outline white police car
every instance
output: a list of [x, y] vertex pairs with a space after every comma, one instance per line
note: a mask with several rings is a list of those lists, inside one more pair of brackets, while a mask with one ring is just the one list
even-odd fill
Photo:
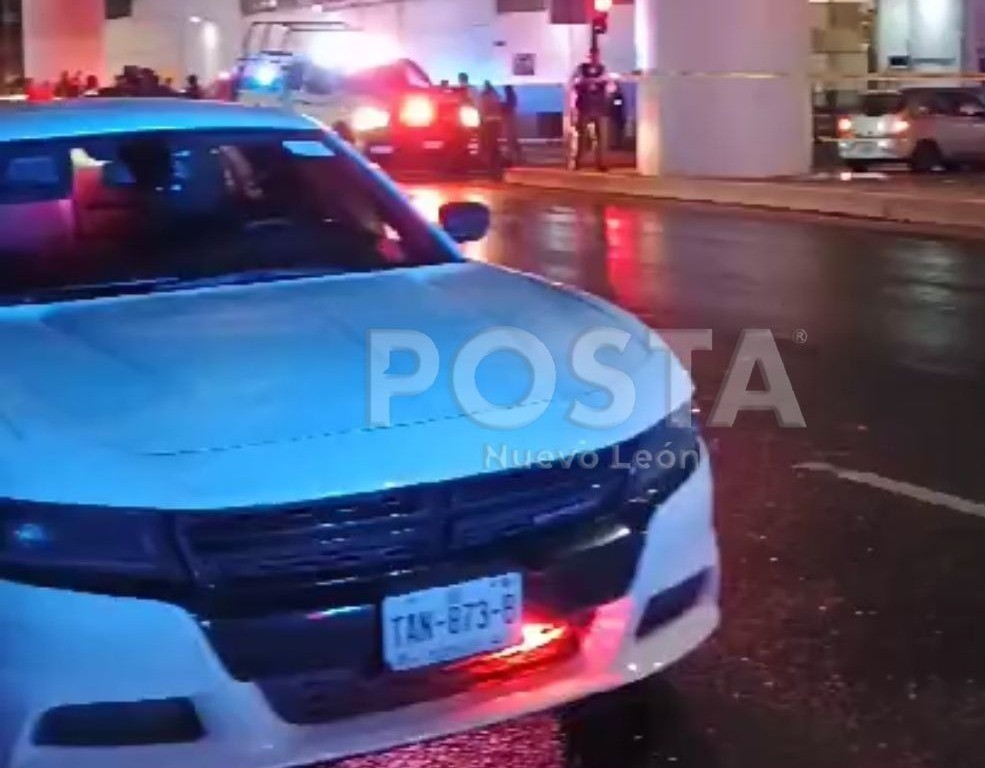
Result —
[[480, 113], [464, 92], [434, 84], [424, 70], [412, 60], [395, 55], [393, 42], [337, 22], [266, 21], [253, 23], [244, 43], [243, 55], [233, 76], [236, 101], [246, 105], [279, 106], [311, 117], [332, 128], [380, 165], [431, 168], [438, 166], [466, 171], [474, 163], [478, 152]]
[[[9, 768], [263, 767], [307, 764], [455, 732], [574, 701], [657, 673], [697, 646], [717, 625], [718, 567], [709, 458], [695, 430], [672, 419], [690, 400], [688, 375], [640, 322], [600, 300], [520, 274], [461, 259], [449, 235], [425, 224], [393, 186], [347, 147], [303, 118], [276, 111], [206, 103], [112, 100], [11, 107], [0, 125], [0, 453], [0, 759]], [[463, 241], [483, 236], [489, 212], [472, 204], [451, 204], [441, 212], [448, 233]], [[636, 388], [635, 402], [616, 419], [606, 372]]]

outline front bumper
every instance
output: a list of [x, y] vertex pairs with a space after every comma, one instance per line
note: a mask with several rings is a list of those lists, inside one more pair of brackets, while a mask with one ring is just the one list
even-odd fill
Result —
[[868, 138], [846, 139], [839, 140], [838, 145], [839, 155], [842, 160], [858, 162], [900, 162], [908, 160], [914, 150], [914, 143], [911, 138]]
[[371, 159], [380, 162], [415, 162], [430, 164], [437, 160], [462, 161], [474, 158], [478, 153], [478, 135], [476, 131], [460, 129], [447, 129], [437, 128], [417, 130], [390, 130], [360, 133], [356, 137], [356, 146]]
[[[219, 764], [248, 768], [276, 768], [377, 751], [409, 742], [433, 738], [556, 707], [654, 674], [692, 650], [718, 625], [718, 553], [712, 521], [712, 479], [707, 458], [651, 519], [627, 594], [596, 608], [577, 655], [528, 677], [466, 691], [447, 697], [316, 725], [292, 725], [276, 714], [260, 686], [233, 678], [201, 623], [183, 607], [146, 599], [116, 598], [0, 582], [0, 763], [15, 768], [122, 768], [146, 762], [162, 768], [213, 768]], [[202, 724], [202, 735], [195, 742], [133, 747], [93, 748], [43, 747], [34, 742], [37, 726], [49, 709], [96, 702], [131, 702], [180, 698], [190, 702]], [[642, 638], [635, 637], [642, 616], [655, 595], [668, 594], [701, 573], [700, 589]]]

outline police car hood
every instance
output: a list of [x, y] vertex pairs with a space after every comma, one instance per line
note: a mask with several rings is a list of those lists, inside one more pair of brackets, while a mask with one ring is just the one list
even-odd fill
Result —
[[[651, 358], [645, 330], [637, 321], [599, 302], [558, 289], [536, 279], [479, 264], [455, 264], [382, 273], [79, 302], [40, 307], [7, 308], [0, 313], [0, 345], [7, 361], [0, 376], [0, 455], [41, 456], [47, 461], [82, 462], [101, 452], [123, 457], [189, 457], [333, 439], [351, 455], [363, 436], [395, 433], [435, 440], [457, 420], [467, 420], [485, 407], [457, 396], [451, 383], [456, 356], [471, 339], [499, 326], [513, 326], [534, 335], [557, 362], [557, 382], [544, 423], [560, 424], [576, 398], [604, 405], [609, 395], [572, 374], [567, 359], [578, 336], [595, 327], [622, 327], [632, 332], [632, 342], [606, 362], [633, 374]], [[436, 382], [419, 395], [392, 398], [388, 423], [372, 423], [373, 367], [394, 376], [411, 375], [418, 367], [415, 353], [375, 349], [370, 335], [387, 330], [410, 331], [430, 340], [439, 354]], [[521, 402], [531, 387], [529, 363], [516, 353], [494, 353], [478, 366], [474, 382], [485, 400], [494, 405]], [[602, 442], [640, 428], [630, 423], [617, 435], [599, 436]], [[318, 461], [347, 462], [347, 455], [321, 456]], [[640, 415], [643, 424], [660, 414]]]

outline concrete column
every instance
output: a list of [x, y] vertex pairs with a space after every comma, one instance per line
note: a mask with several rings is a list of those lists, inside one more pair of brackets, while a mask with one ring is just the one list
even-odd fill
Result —
[[810, 48], [810, 18], [806, 0], [636, 0], [636, 39], [638, 64], [644, 73], [639, 95], [638, 162], [640, 173], [748, 178], [794, 175], [809, 171], [811, 160], [811, 118], [809, 80]]
[[958, 72], [962, 70], [962, 65], [965, 24], [965, 15], [962, 0], [910, 0], [910, 34], [912, 63], [914, 70], [924, 72]]
[[22, 5], [25, 66], [25, 74], [38, 80], [56, 80], [62, 71], [91, 73], [105, 79], [105, 0], [25, 0]]

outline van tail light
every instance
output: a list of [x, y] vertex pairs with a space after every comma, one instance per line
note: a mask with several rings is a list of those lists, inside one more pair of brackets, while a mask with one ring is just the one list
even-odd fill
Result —
[[478, 109], [474, 106], [465, 104], [459, 108], [459, 118], [463, 127], [468, 128], [476, 128], [480, 127], [481, 121], [481, 117]]
[[436, 108], [432, 100], [426, 96], [416, 95], [407, 98], [403, 103], [400, 113], [401, 123], [411, 127], [427, 127], [434, 123], [436, 118]]
[[840, 136], [848, 136], [852, 134], [853, 130], [853, 121], [847, 117], [838, 118], [837, 125], [837, 131]]
[[889, 129], [889, 133], [893, 135], [899, 135], [908, 131], [912, 125], [908, 120], [901, 118], [895, 118], [890, 124]]

